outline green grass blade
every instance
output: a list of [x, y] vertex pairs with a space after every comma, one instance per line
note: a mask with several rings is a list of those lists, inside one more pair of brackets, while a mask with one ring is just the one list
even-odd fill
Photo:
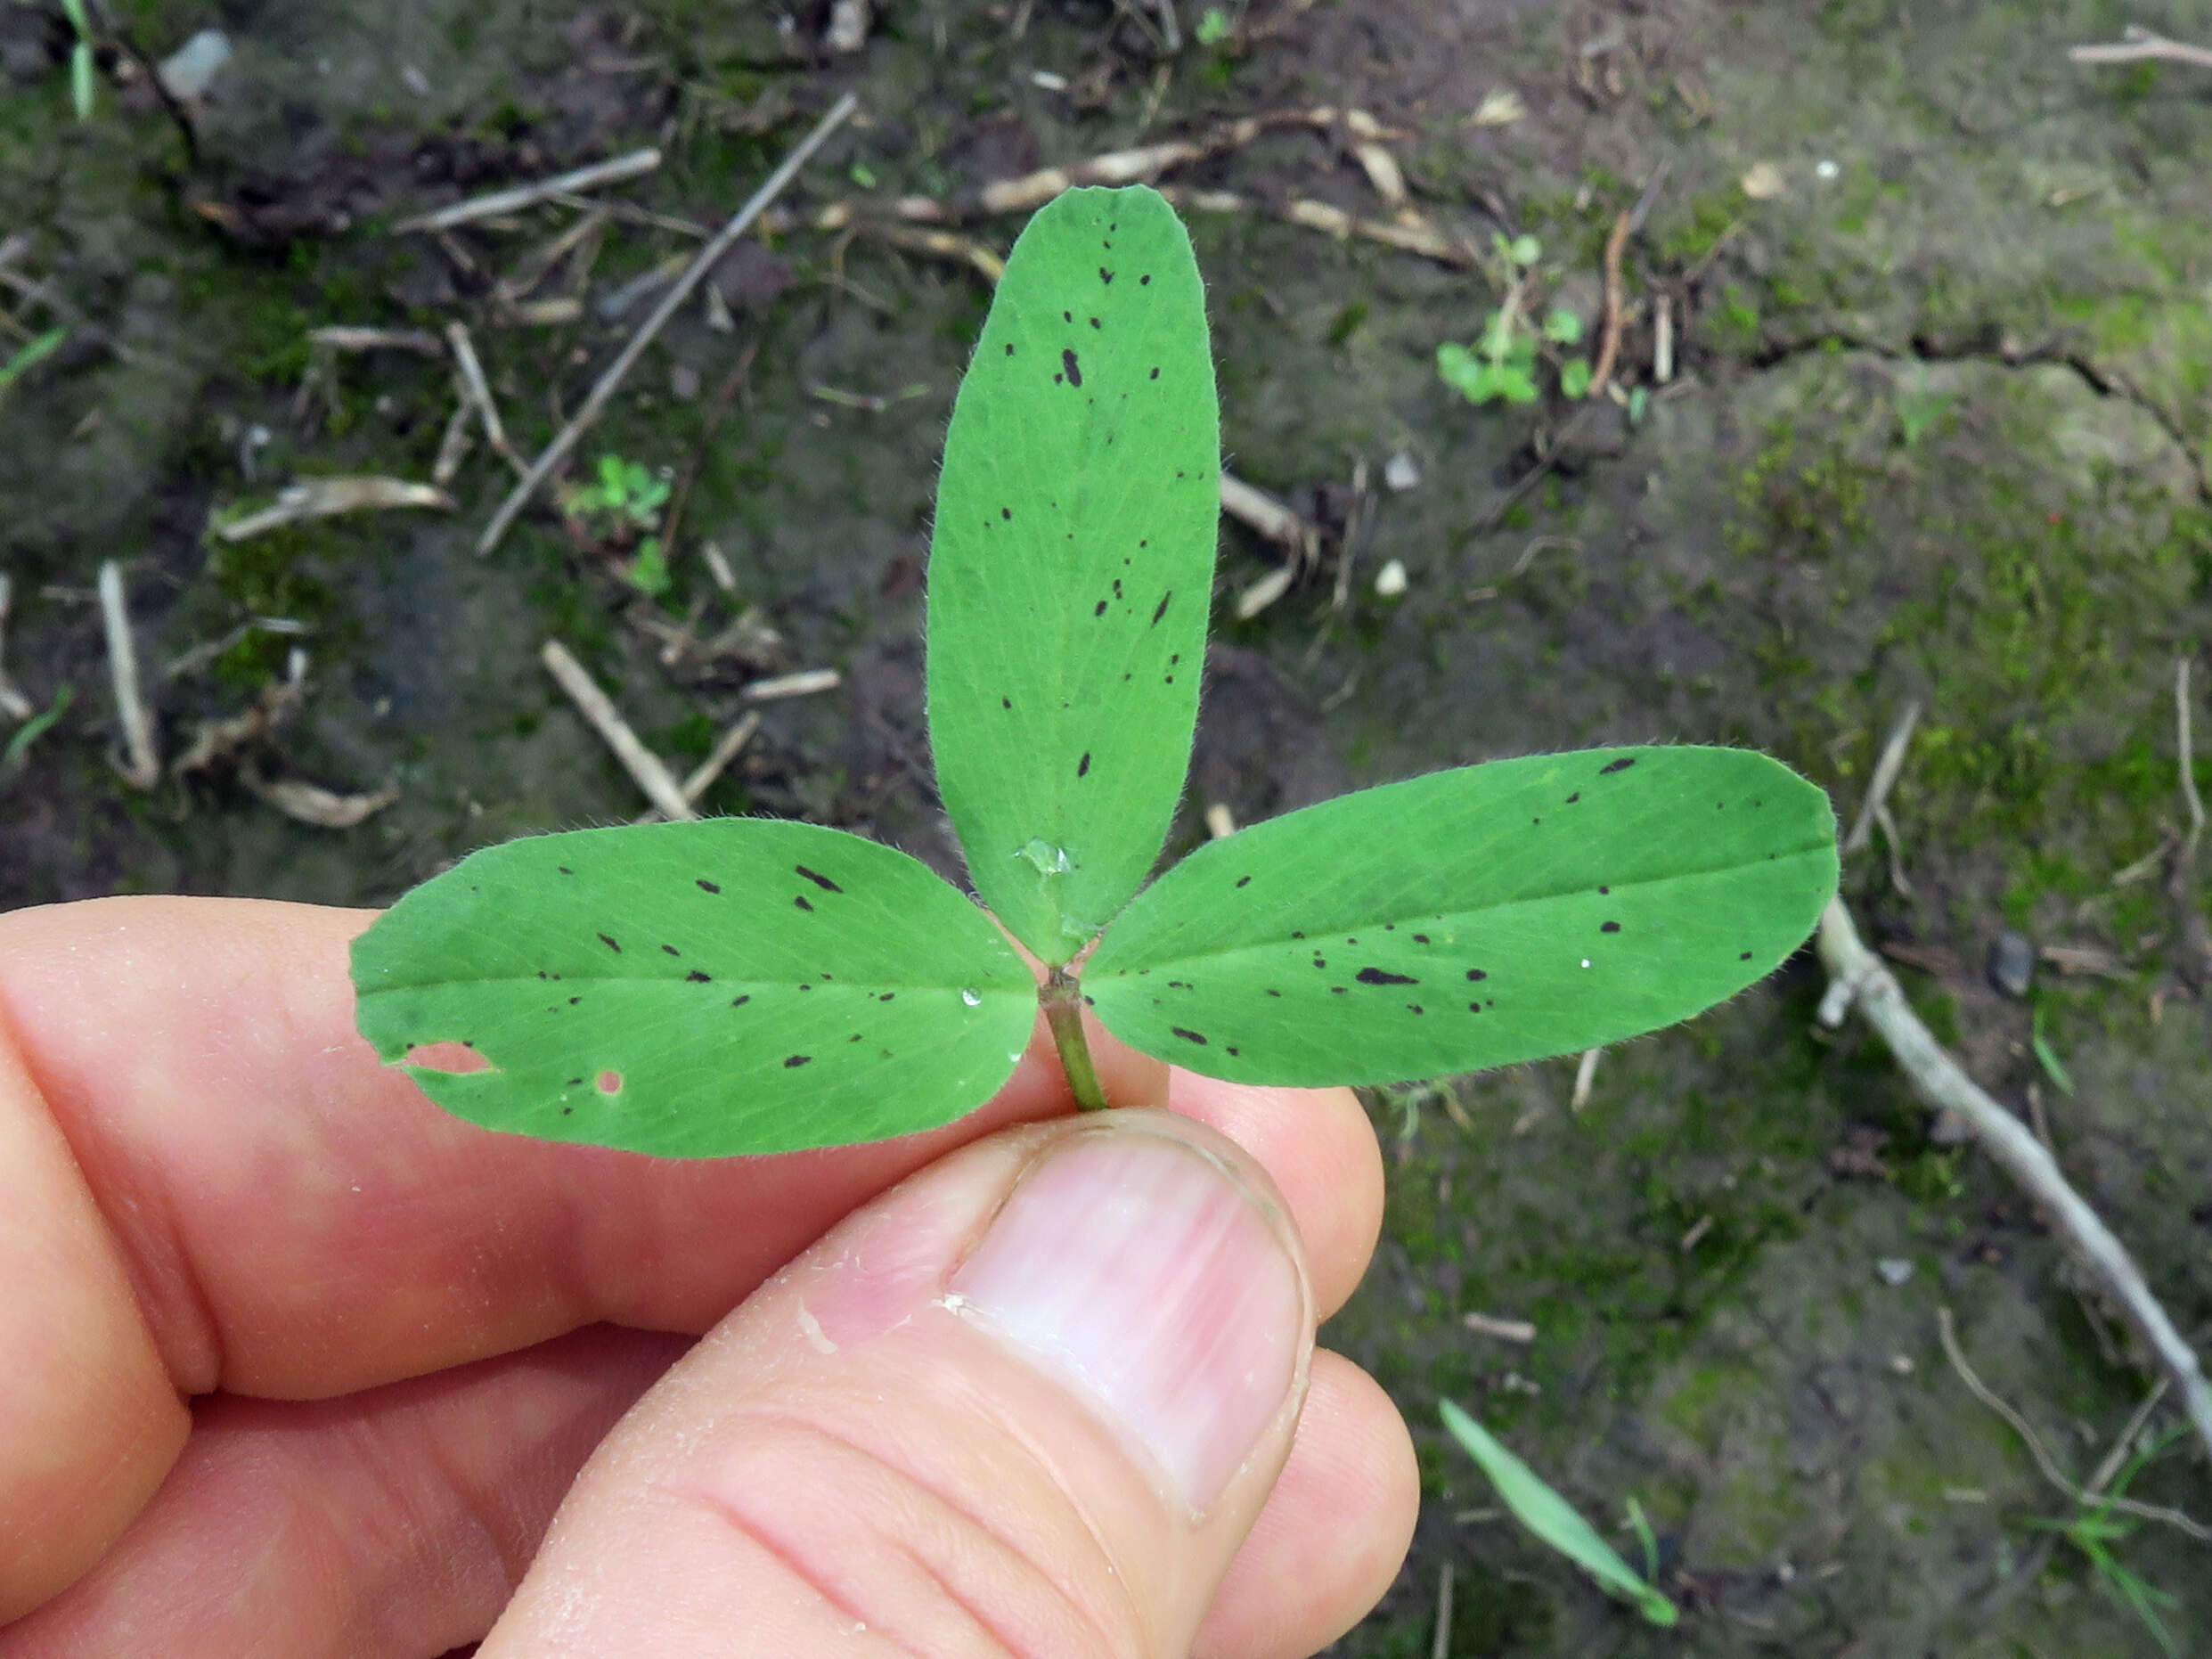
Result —
[[1678, 1612], [1669, 1599], [1635, 1572], [1567, 1501], [1456, 1404], [1446, 1400], [1439, 1406], [1446, 1428], [1481, 1467], [1513, 1513], [1535, 1537], [1576, 1563], [1604, 1589], [1634, 1603], [1646, 1621], [1657, 1626], [1673, 1626]]
[[1183, 785], [1195, 720], [1208, 617], [1219, 502], [1217, 410], [1200, 279], [1184, 228], [1155, 192], [1072, 190], [1036, 214], [1015, 246], [957, 402], [946, 445], [928, 576], [927, 709], [940, 788], [978, 892], [1012, 933], [1049, 964], [1064, 963], [1129, 901], [1156, 861]]
[[45, 710], [34, 714], [21, 723], [0, 752], [0, 771], [13, 767], [27, 756], [31, 747], [60, 721], [70, 707], [74, 694], [73, 684], [65, 683], [58, 689], [51, 704]]
[[54, 327], [31, 339], [12, 355], [4, 364], [0, 364], [0, 393], [4, 393], [29, 370], [53, 354], [67, 339], [69, 331], [65, 327]]
[[938, 1126], [979, 1105], [1004, 1082], [1028, 1041], [1037, 1010], [1033, 977], [984, 914], [916, 860], [850, 834], [802, 823], [730, 819], [542, 836], [485, 849], [404, 897], [355, 943], [352, 958], [360, 1029], [388, 1063], [427, 1043], [467, 1042], [492, 1068], [465, 1074], [408, 1066], [427, 1094], [448, 1111], [494, 1129], [679, 1157], [767, 1153], [886, 1138]]
[[1682, 747], [1581, 752], [1490, 763], [1342, 797], [1207, 844], [1143, 893], [1114, 924], [1082, 971], [1082, 987], [1107, 1027], [1138, 1049], [1229, 1081], [1303, 1085], [1405, 1081], [1585, 1050], [1670, 1025], [1735, 993], [1775, 969], [1808, 936], [1837, 881], [1833, 815], [1824, 794], [1768, 757], [1748, 751]]

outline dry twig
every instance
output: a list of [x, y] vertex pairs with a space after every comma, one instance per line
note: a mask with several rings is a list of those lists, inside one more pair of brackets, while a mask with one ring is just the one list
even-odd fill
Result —
[[2178, 775], [2190, 821], [2186, 834], [2174, 846], [2167, 862], [2167, 895], [2175, 911], [2179, 935], [2176, 968], [2184, 982], [2194, 991], [2212, 982], [2212, 932], [2197, 901], [2196, 860], [2206, 817], [2194, 777], [2189, 658], [2182, 658], [2176, 664], [2175, 691]]
[[783, 699], [817, 694], [836, 689], [841, 682], [841, 675], [836, 668], [801, 671], [751, 682], [742, 688], [741, 694], [747, 700], [756, 702]]
[[1881, 754], [1858, 813], [1841, 847], [1845, 854], [1855, 854], [1868, 846], [1878, 813], [1883, 811], [1888, 797], [1898, 778], [1909, 743], [1921, 712], [1917, 699], [1909, 700], [1892, 728]]
[[1588, 396], [1593, 398], [1603, 396], [1609, 387], [1618, 360], [1624, 324], [1625, 292], [1621, 264], [1633, 224], [1631, 212], [1624, 211], [1618, 215], [1605, 247], [1604, 260], [1604, 308], [1601, 342]]
[[[2026, 1443], [2037, 1466], [2048, 1482], [2077, 1505], [2099, 1507], [2171, 1526], [2202, 1542], [2212, 1542], [2212, 1529], [2175, 1508], [2149, 1504], [2127, 1497], [2105, 1495], [2102, 1490], [2124, 1459], [2126, 1443], [2141, 1422], [2137, 1420], [2115, 1449], [2118, 1460], [2110, 1456], [2089, 1489], [2076, 1484], [2058, 1467], [2053, 1456], [2024, 1417], [1982, 1380], [1967, 1361], [1956, 1336], [1953, 1313], [1948, 1306], [1938, 1307], [1938, 1332], [1947, 1358], [1956, 1374], [1976, 1399], [2005, 1421]], [[2159, 1396], [2156, 1391], [2138, 1411], [2138, 1420], [2145, 1416]]]
[[2078, 63], [2117, 63], [2151, 60], [2175, 61], [2200, 68], [2212, 68], [2212, 50], [2179, 42], [2156, 34], [2137, 25], [2125, 28], [2121, 44], [2080, 45], [2069, 48], [2069, 59]]
[[447, 323], [445, 336], [468, 398], [481, 422], [489, 445], [519, 473], [527, 470], [510, 444], [502, 422], [467, 326], [457, 320]]
[[461, 225], [506, 215], [552, 196], [580, 192], [637, 177], [659, 167], [662, 157], [658, 149], [646, 148], [531, 184], [486, 194], [429, 213], [404, 219], [391, 227], [396, 233], [446, 231]]
[[1832, 898], [1820, 920], [1816, 946], [1831, 983], [1818, 1011], [1822, 1024], [1833, 1029], [1854, 1006], [1881, 1034], [1925, 1105], [1964, 1120], [1988, 1152], [2044, 1211], [2122, 1313], [2170, 1381], [2206, 1450], [2212, 1451], [2212, 1393], [2195, 1353], [2182, 1337], [2126, 1250], [2086, 1202], [2075, 1191], [2052, 1157], [2021, 1122], [1979, 1087], [1937, 1042], [1912, 1009], [1887, 966], [1864, 945], [1841, 895]]
[[112, 688], [126, 746], [127, 762], [117, 769], [127, 782], [142, 790], [151, 789], [161, 777], [161, 765], [155, 742], [153, 720], [140, 687], [137, 661], [120, 565], [113, 560], [102, 561], [98, 574], [98, 594], [102, 615]]
[[371, 476], [339, 476], [306, 479], [282, 489], [272, 507], [217, 527], [217, 535], [233, 543], [298, 522], [357, 511], [406, 508], [454, 509], [454, 499], [435, 486], [389, 478]]
[[841, 97], [731, 220], [701, 250], [592, 389], [583, 405], [532, 465], [496, 513], [477, 544], [479, 555], [493, 552], [535, 493], [565, 459], [614, 394], [647, 347], [713, 268], [792, 180], [818, 148], [859, 107], [856, 97], [849, 93]]
[[[762, 717], [755, 712], [748, 712], [723, 733], [707, 757], [683, 780], [681, 788], [684, 799], [694, 807], [758, 731]], [[656, 807], [637, 817], [633, 822], [646, 823], [665, 821], [665, 814]]]
[[[0, 666], [0, 715], [17, 721], [27, 720], [35, 711], [35, 707], [5, 670], [4, 666]], [[0, 651], [4, 651], [5, 627], [12, 604], [12, 579], [9, 574], [0, 571]]]
[[541, 661], [645, 793], [665, 817], [681, 821], [698, 817], [664, 762], [644, 745], [582, 665], [558, 641], [548, 639], [541, 648]]

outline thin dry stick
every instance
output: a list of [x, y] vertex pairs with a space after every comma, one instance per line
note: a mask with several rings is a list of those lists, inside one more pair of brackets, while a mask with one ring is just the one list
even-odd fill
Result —
[[1909, 700], [1892, 727], [1876, 765], [1865, 799], [1841, 848], [1845, 854], [1856, 854], [1869, 846], [1873, 825], [1899, 775], [1909, 743], [1921, 712], [1917, 699]]
[[468, 328], [456, 320], [446, 324], [445, 336], [467, 393], [493, 449], [519, 473], [527, 470], [510, 443]]
[[816, 694], [836, 689], [841, 682], [841, 674], [835, 668], [800, 671], [751, 682], [741, 689], [741, 695], [750, 701], [769, 701]]
[[2212, 50], [2164, 37], [2136, 25], [2125, 28], [2122, 44], [2074, 45], [2068, 50], [2070, 61], [2085, 63], [2115, 63], [2150, 60], [2171, 61], [2201, 68], [2212, 68]]
[[1448, 1659], [1451, 1650], [1451, 1633], [1454, 1613], [1454, 1563], [1447, 1559], [1440, 1573], [1435, 1623], [1431, 1647], [1431, 1659]]
[[2172, 850], [2165, 870], [2167, 895], [2175, 911], [2179, 931], [2177, 971], [2192, 989], [2200, 989], [2212, 977], [2212, 931], [2196, 901], [2196, 858], [2204, 824], [2204, 812], [2194, 779], [2189, 658], [2177, 660], [2175, 693], [2178, 775], [2190, 818], [2190, 830]]
[[479, 556], [494, 551], [534, 494], [567, 456], [617, 389], [649, 344], [689, 298], [699, 282], [788, 185], [820, 146], [858, 107], [858, 99], [849, 92], [839, 99], [739, 210], [703, 249], [592, 388], [582, 407], [541, 454], [498, 511], [477, 545]]
[[103, 619], [113, 691], [127, 749], [127, 764], [117, 768], [127, 781], [143, 790], [153, 789], [161, 777], [161, 766], [155, 744], [153, 723], [141, 691], [135, 651], [120, 565], [111, 559], [102, 563], [98, 576], [98, 592]]
[[1578, 1113], [1585, 1107], [1590, 1097], [1601, 1049], [1594, 1047], [1583, 1051], [1579, 1063], [1570, 1103], [1571, 1111]]
[[311, 344], [339, 351], [368, 351], [379, 349], [401, 349], [435, 357], [445, 350], [436, 335], [421, 330], [394, 329], [371, 326], [332, 325], [311, 329], [308, 337]]
[[1625, 295], [1621, 266], [1626, 246], [1633, 227], [1633, 214], [1625, 210], [1618, 215], [1604, 250], [1604, 313], [1601, 344], [1588, 395], [1591, 398], [1602, 397], [1609, 388], [1620, 352], [1624, 322]]
[[2189, 813], [2191, 826], [2183, 848], [2183, 859], [2192, 861], [2205, 825], [2205, 813], [2193, 773], [2193, 753], [2190, 691], [2190, 660], [2186, 657], [2177, 660], [2175, 692], [2177, 729], [2178, 771], [2182, 789]]
[[423, 215], [400, 221], [392, 227], [395, 233], [448, 230], [457, 225], [508, 214], [557, 194], [578, 192], [626, 180], [657, 168], [662, 158], [658, 149], [647, 148], [531, 184], [486, 194]]
[[2174, 1385], [2202, 1443], [2212, 1451], [2212, 1393], [2194, 1353], [2182, 1337], [2122, 1244], [2067, 1181], [2053, 1158], [2021, 1122], [1979, 1087], [1941, 1047], [1915, 1014], [1886, 965], [1864, 945], [1841, 895], [1831, 899], [1820, 919], [1816, 945], [1831, 982], [1818, 1011], [1823, 1025], [1834, 1028], [1854, 1005], [1883, 1038], [1924, 1103], [1939, 1112], [1947, 1108], [1965, 1120], [1996, 1161], [2052, 1218], [2053, 1224], [2102, 1284]]
[[[2100, 1507], [2169, 1525], [2200, 1541], [2212, 1542], [2212, 1530], [2178, 1509], [2148, 1504], [2123, 1496], [2106, 1496], [2101, 1483], [2111, 1475], [2102, 1472], [2099, 1484], [2088, 1490], [2076, 1484], [2061, 1469], [2026, 1418], [1983, 1381], [1968, 1363], [1956, 1336], [1953, 1313], [1948, 1306], [1938, 1307], [1939, 1335], [1947, 1358], [1961, 1380], [1980, 1402], [2008, 1423], [2027, 1444], [2032, 1458], [2047, 1481], [2078, 1505]], [[2139, 1410], [2136, 1427], [2157, 1395]]]
[[[762, 722], [758, 713], [749, 711], [722, 735], [706, 758], [682, 780], [681, 789], [686, 800], [695, 806], [755, 736]], [[649, 810], [632, 821], [641, 824], [664, 821], [664, 814], [657, 808]]]
[[[4, 666], [0, 666], [0, 714], [17, 721], [28, 720], [36, 707], [7, 673]], [[5, 572], [0, 572], [0, 650], [4, 648], [4, 632], [12, 604], [12, 577]]]
[[656, 806], [669, 819], [692, 821], [698, 817], [664, 762], [647, 748], [580, 663], [557, 641], [548, 639], [541, 648], [541, 660]]

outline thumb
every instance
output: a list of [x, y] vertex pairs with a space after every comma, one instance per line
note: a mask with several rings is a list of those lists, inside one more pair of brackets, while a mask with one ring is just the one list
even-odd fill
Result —
[[506, 1615], [479, 1651], [485, 1659], [526, 1655], [851, 1655], [1180, 1656], [1287, 1457], [1312, 1350], [1314, 1308], [1298, 1238], [1264, 1172], [1221, 1135], [1165, 1112], [1125, 1109], [1010, 1131], [952, 1154], [847, 1220], [728, 1318], [639, 1403], [581, 1475]]

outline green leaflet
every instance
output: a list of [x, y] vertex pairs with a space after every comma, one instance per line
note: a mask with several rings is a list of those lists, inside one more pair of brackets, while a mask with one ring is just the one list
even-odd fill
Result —
[[843, 832], [790, 821], [722, 820], [541, 836], [485, 849], [404, 896], [355, 942], [352, 957], [360, 1029], [388, 1063], [429, 1042], [465, 1042], [494, 1068], [468, 1074], [406, 1068], [440, 1107], [490, 1128], [666, 1156], [750, 1155], [869, 1140], [934, 1128], [974, 1108], [1004, 1083], [1028, 1041], [1037, 1010], [1033, 977], [980, 910], [911, 857]]
[[1439, 1410], [1448, 1431], [1477, 1462], [1512, 1512], [1535, 1537], [1576, 1563], [1604, 1589], [1636, 1604], [1647, 1622], [1664, 1628], [1676, 1624], [1679, 1613], [1666, 1597], [1628, 1565], [1608, 1543], [1559, 1493], [1451, 1401], [1442, 1401]]
[[1219, 499], [1217, 410], [1200, 280], [1184, 229], [1160, 195], [1139, 188], [1071, 190], [1035, 215], [1015, 246], [957, 402], [946, 446], [928, 575], [927, 709], [941, 795], [964, 848], [975, 888], [1013, 935], [1049, 964], [1063, 964], [1128, 902], [1156, 861], [1182, 787], [1195, 720], [1208, 617]]
[[1191, 1068], [1236, 1082], [1306, 1085], [1401, 1081], [1496, 1066], [1615, 1042], [1691, 1016], [1765, 977], [1803, 941], [1837, 881], [1832, 813], [1824, 793], [1756, 752], [1688, 747], [1587, 751], [1490, 763], [1374, 789], [1290, 813], [1201, 847], [1130, 903], [1084, 968], [1082, 983], [1099, 1017], [1125, 1042]]

